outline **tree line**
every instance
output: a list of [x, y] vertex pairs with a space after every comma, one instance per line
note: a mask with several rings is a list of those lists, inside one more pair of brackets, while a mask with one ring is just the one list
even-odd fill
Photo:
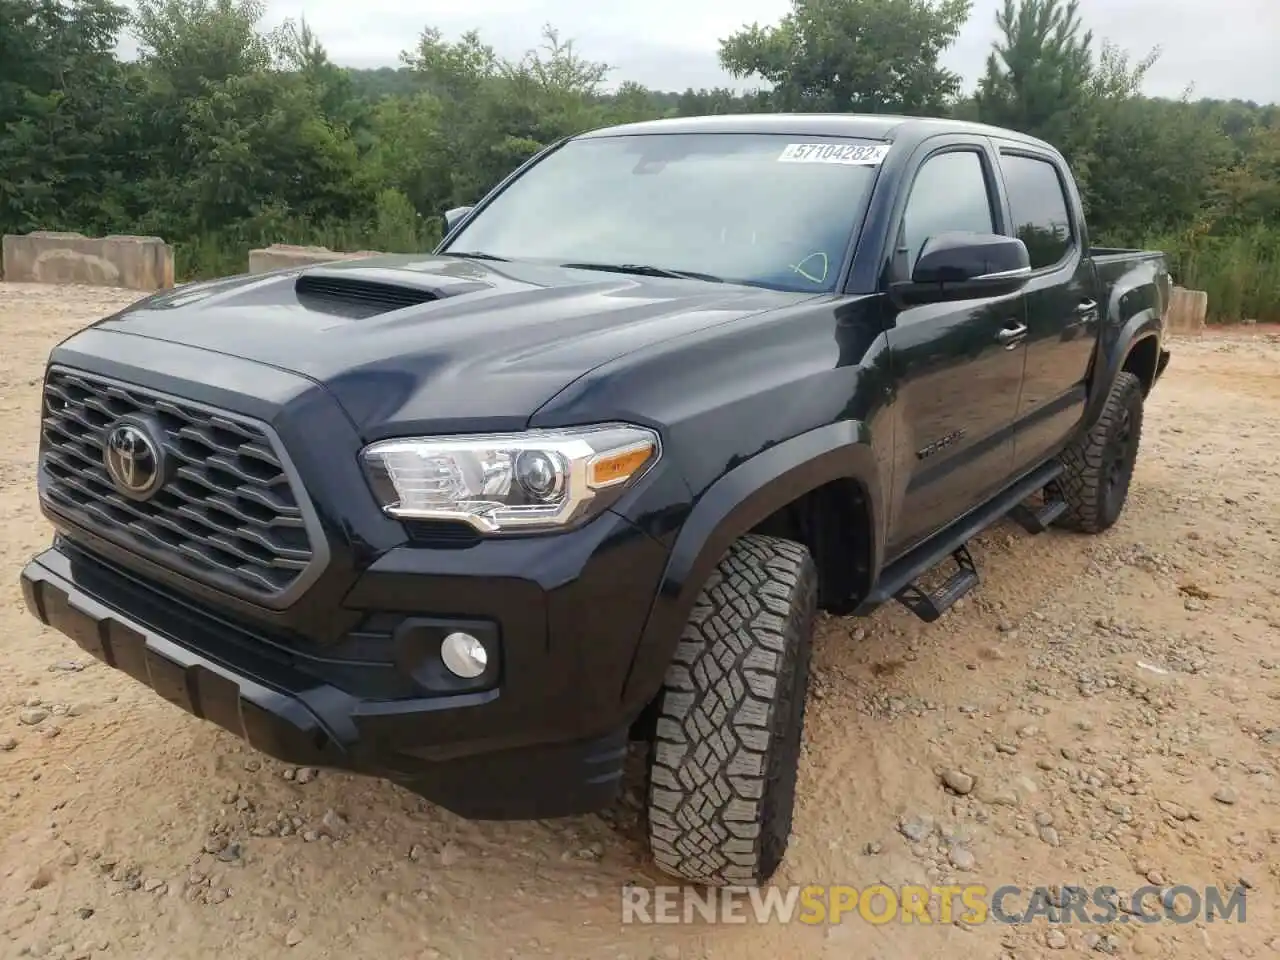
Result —
[[[264, 30], [262, 0], [138, 0], [132, 13], [111, 0], [0, 0], [0, 233], [43, 229], [160, 235], [175, 244], [181, 279], [242, 272], [248, 248], [273, 242], [318, 243], [338, 249], [425, 250], [439, 240], [444, 209], [473, 202], [523, 160], [561, 137], [599, 126], [660, 117], [786, 110], [946, 115], [1012, 127], [1047, 140], [1063, 151], [1077, 173], [1096, 244], [1157, 246], [1170, 254], [1178, 281], [1209, 292], [1213, 319], [1280, 321], [1280, 106], [1237, 100], [1147, 98], [1140, 89], [1159, 51], [1137, 57], [1095, 37], [1081, 19], [1076, 0], [1005, 0], [985, 72], [971, 91], [941, 61], [970, 15], [970, 0], [793, 0], [793, 10], [774, 25], [748, 25], [720, 41], [720, 63], [752, 89], [652, 90], [628, 81], [609, 89], [610, 66], [584, 56], [567, 35], [547, 26], [538, 45], [519, 58], [501, 56], [474, 31], [452, 40], [428, 26], [393, 67], [362, 71], [336, 66], [305, 22]], [[114, 53], [126, 31], [135, 38], [140, 54], [127, 62]]]

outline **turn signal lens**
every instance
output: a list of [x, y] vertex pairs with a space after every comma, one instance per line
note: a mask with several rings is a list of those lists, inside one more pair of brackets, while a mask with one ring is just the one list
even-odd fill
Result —
[[656, 451], [656, 444], [648, 440], [629, 449], [601, 455], [589, 462], [587, 472], [588, 482], [591, 487], [597, 489], [605, 488], [624, 483], [651, 461]]

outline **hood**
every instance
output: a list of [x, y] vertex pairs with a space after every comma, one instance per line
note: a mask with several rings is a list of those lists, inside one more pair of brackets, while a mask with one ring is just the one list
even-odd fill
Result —
[[597, 366], [645, 346], [738, 318], [799, 302], [810, 295], [691, 280], [644, 277], [526, 263], [489, 262], [445, 256], [406, 256], [373, 258], [189, 285], [152, 296], [95, 325], [100, 329], [177, 343], [265, 364], [308, 377], [331, 391], [367, 439], [420, 430], [516, 429], [558, 391]]

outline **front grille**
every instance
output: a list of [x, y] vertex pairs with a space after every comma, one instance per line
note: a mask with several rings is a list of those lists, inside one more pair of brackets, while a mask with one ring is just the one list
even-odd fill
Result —
[[[303, 511], [284, 465], [284, 454], [268, 428], [255, 421], [134, 386], [55, 366], [47, 375], [44, 393], [42, 463], [46, 476], [45, 495], [59, 513], [109, 540], [210, 585], [250, 599], [268, 601], [279, 598], [305, 574], [315, 557]], [[169, 479], [146, 501], [131, 499], [118, 492], [104, 466], [105, 435], [122, 416], [152, 425], [171, 464]]]

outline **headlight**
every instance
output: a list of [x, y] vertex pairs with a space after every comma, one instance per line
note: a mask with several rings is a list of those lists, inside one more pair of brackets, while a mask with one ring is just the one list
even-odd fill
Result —
[[371, 486], [387, 515], [395, 518], [463, 521], [484, 533], [556, 529], [575, 525], [615, 502], [629, 483], [644, 474], [660, 456], [659, 436], [652, 430], [624, 424], [607, 424], [598, 426], [552, 430], [533, 430], [516, 434], [400, 439], [378, 442], [363, 450], [362, 458]]

